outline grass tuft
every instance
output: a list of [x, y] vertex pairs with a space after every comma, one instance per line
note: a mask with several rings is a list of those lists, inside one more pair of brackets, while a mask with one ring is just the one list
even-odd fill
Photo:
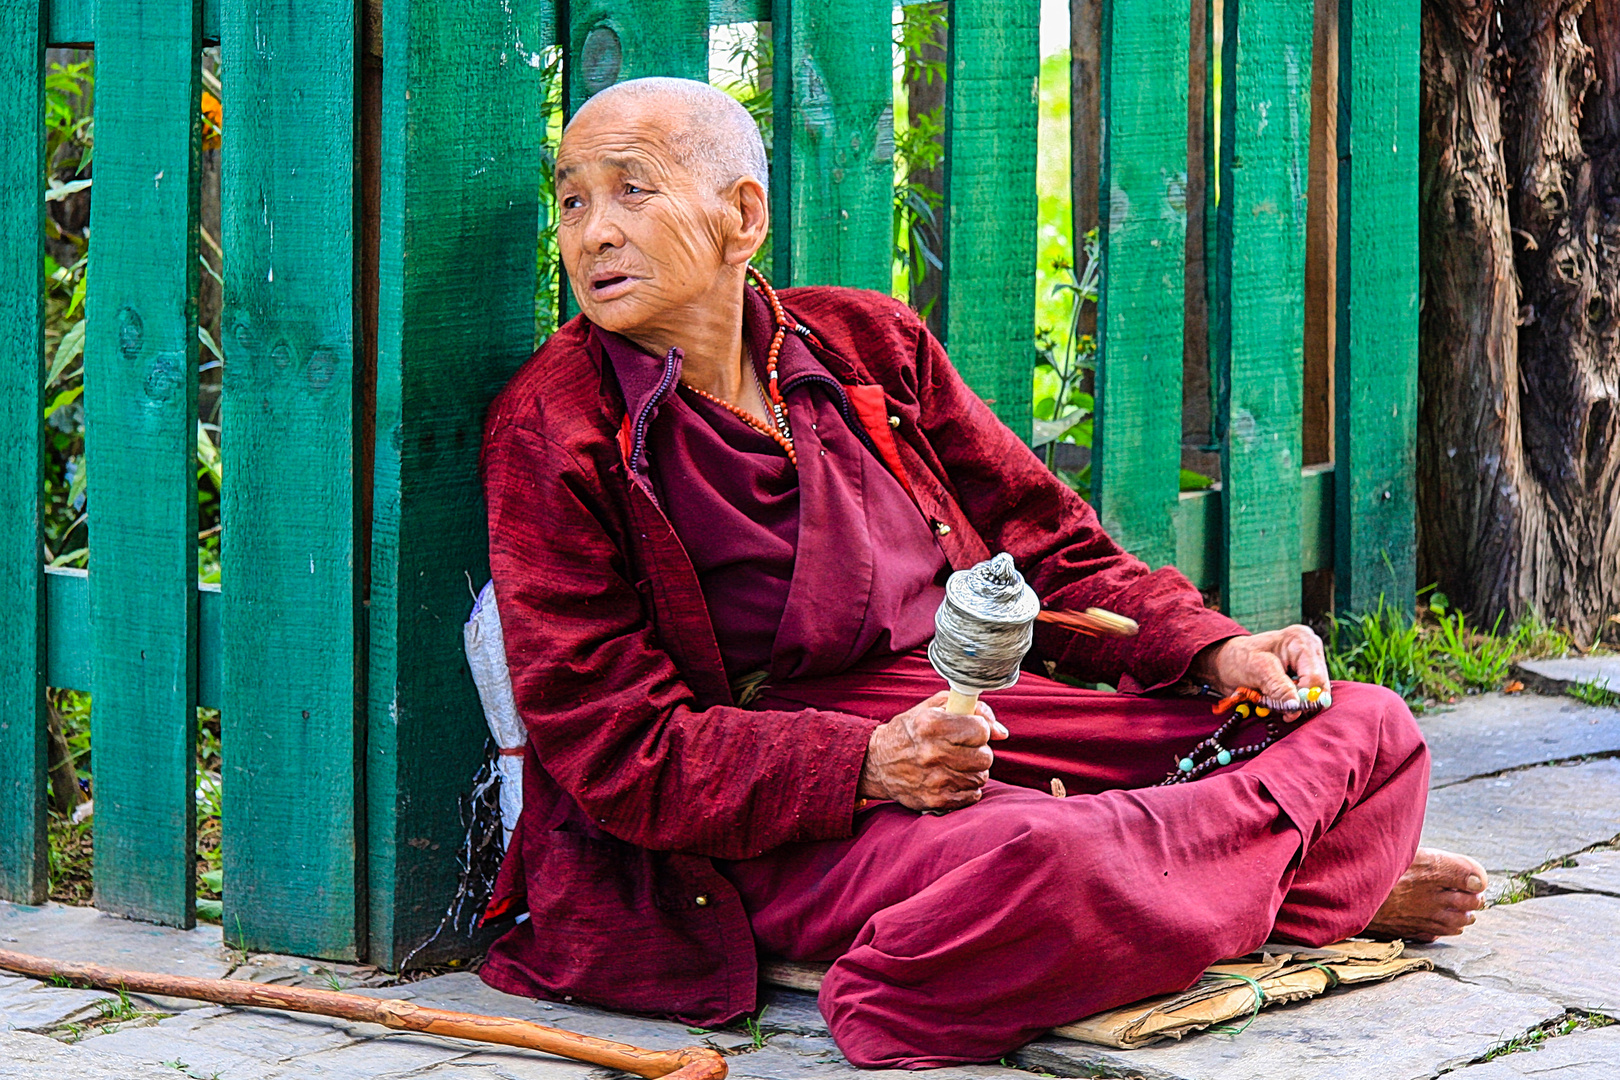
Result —
[[1452, 701], [1458, 696], [1501, 689], [1509, 679], [1512, 664], [1517, 660], [1564, 655], [1571, 647], [1570, 637], [1530, 616], [1506, 628], [1500, 616], [1488, 630], [1470, 625], [1464, 613], [1449, 611], [1445, 597], [1435, 594], [1412, 616], [1380, 599], [1373, 611], [1342, 617], [1329, 615], [1324, 636], [1330, 675], [1334, 678], [1379, 684], [1396, 691], [1417, 708], [1432, 701]]
[[1578, 1030], [1607, 1027], [1615, 1023], [1614, 1019], [1602, 1014], [1569, 1009], [1563, 1017], [1550, 1020], [1522, 1034], [1503, 1041], [1471, 1064], [1480, 1064], [1506, 1055], [1538, 1049], [1541, 1043], [1548, 1039], [1569, 1035]]
[[1609, 689], [1609, 680], [1605, 679], [1600, 683], [1596, 680], [1575, 683], [1565, 691], [1571, 696], [1588, 704], [1598, 706], [1611, 706], [1620, 705], [1620, 691]]

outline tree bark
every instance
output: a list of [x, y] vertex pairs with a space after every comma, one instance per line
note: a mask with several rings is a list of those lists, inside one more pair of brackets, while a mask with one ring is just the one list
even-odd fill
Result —
[[1620, 112], [1620, 0], [1515, 0], [1424, 0], [1422, 200], [1424, 290], [1421, 339], [1418, 467], [1420, 571], [1479, 621], [1531, 613], [1568, 629], [1583, 644], [1601, 636], [1607, 616], [1620, 610], [1620, 535], [1613, 512], [1620, 495]]

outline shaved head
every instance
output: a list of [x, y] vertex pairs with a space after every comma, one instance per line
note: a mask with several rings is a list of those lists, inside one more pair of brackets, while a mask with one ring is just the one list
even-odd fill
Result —
[[751, 177], [768, 191], [768, 166], [763, 142], [754, 118], [731, 96], [701, 81], [666, 77], [647, 77], [613, 84], [587, 100], [567, 126], [571, 129], [583, 117], [603, 111], [613, 112], [645, 106], [656, 106], [667, 122], [663, 140], [677, 161], [714, 192], [724, 191], [742, 177]]

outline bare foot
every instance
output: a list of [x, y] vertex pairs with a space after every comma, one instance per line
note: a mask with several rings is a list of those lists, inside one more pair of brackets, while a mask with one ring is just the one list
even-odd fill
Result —
[[1478, 862], [1466, 856], [1433, 849], [1419, 848], [1411, 865], [1400, 878], [1366, 930], [1369, 934], [1429, 943], [1439, 936], [1457, 935], [1476, 920], [1473, 912], [1484, 907], [1483, 894], [1488, 879], [1486, 871]]

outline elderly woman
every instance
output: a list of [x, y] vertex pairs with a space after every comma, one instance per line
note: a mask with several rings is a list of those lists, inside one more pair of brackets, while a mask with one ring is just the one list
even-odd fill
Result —
[[[838, 1044], [856, 1065], [918, 1067], [995, 1059], [1055, 1024], [1191, 984], [1208, 964], [1277, 938], [1317, 945], [1365, 931], [1422, 938], [1459, 932], [1480, 905], [1486, 874], [1472, 859], [1417, 849], [1427, 789], [1428, 751], [1402, 700], [1376, 686], [1333, 684], [1331, 708], [1292, 725], [1264, 751], [1182, 784], [1158, 785], [1219, 724], [1207, 701], [1164, 693], [1179, 686], [1254, 687], [1276, 698], [1328, 683], [1321, 643], [1305, 626], [1254, 635], [1216, 612], [1174, 568], [1149, 569], [1106, 536], [1091, 508], [1049, 472], [964, 384], [915, 314], [886, 296], [824, 286], [775, 291], [748, 266], [768, 234], [766, 159], [751, 117], [721, 92], [682, 80], [640, 79], [602, 91], [572, 118], [556, 161], [560, 251], [582, 314], [558, 331], [500, 395], [488, 419], [484, 456], [493, 574], [518, 705], [529, 727], [524, 809], [489, 915], [527, 914], [494, 945], [480, 974], [497, 989], [719, 1024], [756, 1006], [756, 952], [832, 963], [819, 1000]], [[968, 717], [945, 713], [943, 689], [924, 656], [946, 574], [1007, 550], [1047, 606], [1109, 608], [1141, 623], [1136, 638], [1102, 641], [1043, 625], [1020, 683]], [[1118, 686], [1118, 694], [1078, 689], [1049, 675]], [[1265, 733], [1257, 722], [1230, 741], [1245, 746]], [[1057, 777], [1072, 797], [1045, 793]]]

